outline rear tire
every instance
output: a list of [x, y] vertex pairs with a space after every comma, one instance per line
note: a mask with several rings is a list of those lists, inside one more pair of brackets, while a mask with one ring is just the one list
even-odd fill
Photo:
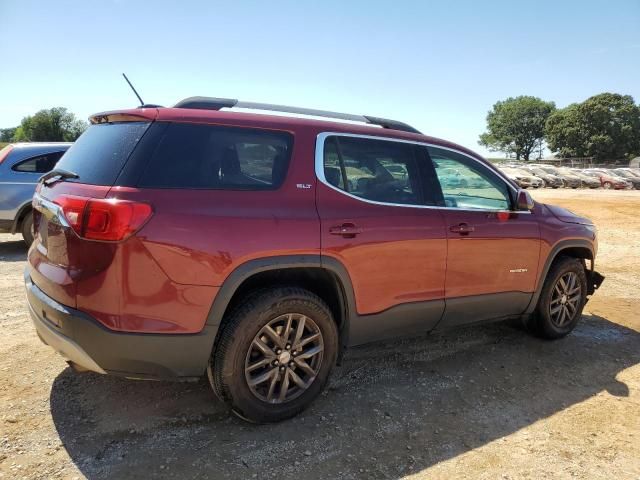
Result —
[[587, 283], [585, 270], [582, 262], [576, 258], [562, 257], [555, 260], [548, 274], [542, 289], [535, 311], [527, 323], [528, 329], [538, 336], [548, 339], [557, 339], [565, 336], [573, 330], [580, 318], [586, 301]]
[[294, 287], [281, 287], [261, 291], [248, 297], [245, 302], [226, 318], [207, 369], [209, 380], [216, 395], [229, 406], [236, 415], [251, 422], [260, 423], [276, 422], [295, 416], [309, 405], [323, 391], [338, 355], [338, 331], [329, 308], [323, 300], [309, 291]]
[[33, 223], [33, 215], [30, 210], [24, 217], [21, 224], [21, 233], [24, 241], [29, 248], [33, 242], [34, 238]]
[[613, 185], [612, 184], [611, 182], [604, 182], [603, 184], [603, 188], [606, 189], [611, 189]]

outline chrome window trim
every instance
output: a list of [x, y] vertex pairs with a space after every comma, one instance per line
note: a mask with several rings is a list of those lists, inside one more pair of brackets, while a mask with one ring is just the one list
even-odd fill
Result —
[[[451, 148], [435, 144], [424, 142], [371, 135], [345, 133], [341, 132], [322, 132], [317, 135], [315, 157], [315, 171], [317, 179], [326, 186], [348, 197], [367, 203], [376, 205], [402, 207], [407, 208], [430, 209], [475, 212], [484, 212], [493, 213], [508, 210], [500, 209], [481, 209], [420, 205], [404, 204], [374, 201], [354, 195], [331, 184], [327, 181], [324, 172], [324, 145], [327, 138], [331, 136], [336, 136], [369, 139], [417, 145], [428, 147], [432, 147], [453, 152], [469, 158], [483, 167], [487, 169], [487, 166], [476, 158], [464, 152]], [[498, 177], [503, 180], [509, 189], [517, 196], [517, 189], [507, 179], [505, 175], [499, 172], [493, 172]], [[517, 213], [527, 214], [531, 214], [531, 211], [517, 210], [509, 210]]]

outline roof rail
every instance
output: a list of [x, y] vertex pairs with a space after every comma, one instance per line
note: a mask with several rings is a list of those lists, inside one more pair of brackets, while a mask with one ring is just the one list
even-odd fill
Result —
[[221, 98], [196, 96], [187, 98], [177, 103], [174, 108], [217, 110], [224, 108], [243, 108], [247, 109], [272, 111], [297, 114], [360, 122], [380, 126], [384, 128], [420, 134], [421, 132], [405, 123], [393, 120], [364, 115], [359, 115], [296, 107], [261, 103], [240, 101], [236, 99], [229, 99]]

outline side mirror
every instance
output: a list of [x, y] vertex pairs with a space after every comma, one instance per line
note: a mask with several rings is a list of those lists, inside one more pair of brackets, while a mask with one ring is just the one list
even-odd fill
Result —
[[534, 207], [534, 201], [530, 194], [524, 189], [520, 189], [517, 194], [517, 204], [516, 206], [518, 211], [531, 211]]

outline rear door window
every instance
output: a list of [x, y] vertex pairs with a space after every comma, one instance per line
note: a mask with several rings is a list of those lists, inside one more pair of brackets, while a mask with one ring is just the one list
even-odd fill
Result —
[[139, 182], [139, 187], [157, 188], [204, 189], [251, 190], [266, 190], [278, 188], [284, 180], [292, 149], [292, 136], [287, 133], [231, 127], [191, 124], [172, 123], [168, 126]]
[[97, 124], [90, 126], [69, 149], [57, 164], [57, 168], [65, 169], [77, 174], [80, 178], [64, 180], [81, 183], [101, 185], [113, 185], [131, 153], [150, 125], [150, 122], [128, 122], [124, 123]]
[[12, 169], [19, 172], [44, 174], [52, 170], [58, 161], [63, 155], [65, 151], [61, 151], [57, 152], [53, 152], [40, 155], [22, 161], [13, 166]]
[[426, 159], [422, 157], [417, 147], [409, 143], [378, 139], [342, 136], [331, 136], [326, 139], [324, 147], [324, 175], [327, 183], [352, 195], [365, 199], [383, 203], [405, 205], [421, 205], [434, 203], [429, 200], [433, 192], [425, 192]]

